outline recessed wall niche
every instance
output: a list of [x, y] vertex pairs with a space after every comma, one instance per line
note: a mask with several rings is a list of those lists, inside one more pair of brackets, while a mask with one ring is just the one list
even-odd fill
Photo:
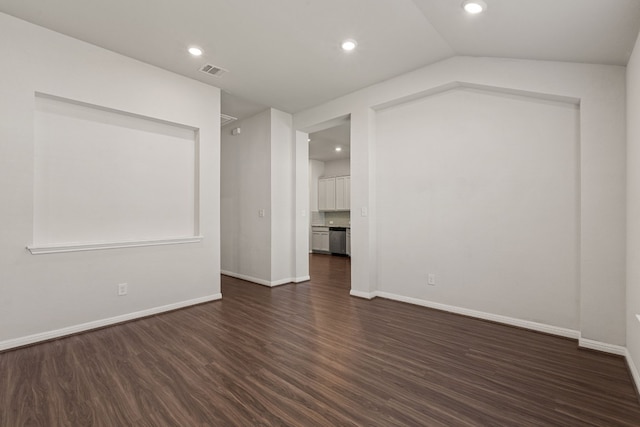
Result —
[[198, 236], [197, 199], [198, 129], [188, 126], [44, 94], [36, 93], [34, 115], [34, 247], [46, 247], [98, 243], [111, 243], [155, 241]]

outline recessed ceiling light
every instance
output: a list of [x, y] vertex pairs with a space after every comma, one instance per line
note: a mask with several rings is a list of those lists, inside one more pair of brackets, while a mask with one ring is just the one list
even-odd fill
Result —
[[341, 46], [344, 51], [351, 51], [355, 49], [357, 45], [357, 42], [354, 40], [350, 39], [344, 41]]
[[200, 48], [196, 47], [190, 47], [188, 50], [189, 53], [194, 56], [200, 56], [204, 53], [203, 52]]
[[477, 14], [482, 12], [487, 9], [487, 4], [482, 0], [466, 0], [463, 4], [462, 6], [466, 12], [470, 13], [471, 14]]
[[338, 146], [339, 147], [335, 147], [335, 151], [337, 152], [341, 152], [342, 150], [342, 148]]

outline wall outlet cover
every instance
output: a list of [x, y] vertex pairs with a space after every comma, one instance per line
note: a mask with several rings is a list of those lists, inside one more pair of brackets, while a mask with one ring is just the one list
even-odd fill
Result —
[[126, 283], [122, 283], [118, 285], [118, 296], [122, 296], [127, 295], [128, 289], [128, 284]]

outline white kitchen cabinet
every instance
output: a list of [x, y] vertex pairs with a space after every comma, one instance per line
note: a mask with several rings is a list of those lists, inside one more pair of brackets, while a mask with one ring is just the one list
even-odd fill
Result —
[[336, 178], [336, 210], [350, 210], [350, 176], [341, 176]]
[[335, 176], [330, 178], [323, 178], [319, 179], [318, 192], [318, 211], [332, 211], [336, 210], [336, 180]]
[[312, 251], [329, 252], [330, 248], [329, 243], [329, 227], [312, 227]]
[[318, 185], [318, 211], [350, 211], [350, 176], [338, 176], [340, 177], [320, 178]]

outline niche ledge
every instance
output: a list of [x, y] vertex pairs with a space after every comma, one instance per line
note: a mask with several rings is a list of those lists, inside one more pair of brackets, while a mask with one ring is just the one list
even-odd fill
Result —
[[156, 246], [194, 243], [198, 243], [203, 240], [203, 236], [192, 236], [188, 237], [181, 237], [164, 239], [146, 240], [131, 241], [88, 243], [71, 243], [48, 245], [39, 245], [27, 246], [26, 249], [33, 255], [72, 252], [89, 251], [109, 249], [115, 249], [135, 247]]

